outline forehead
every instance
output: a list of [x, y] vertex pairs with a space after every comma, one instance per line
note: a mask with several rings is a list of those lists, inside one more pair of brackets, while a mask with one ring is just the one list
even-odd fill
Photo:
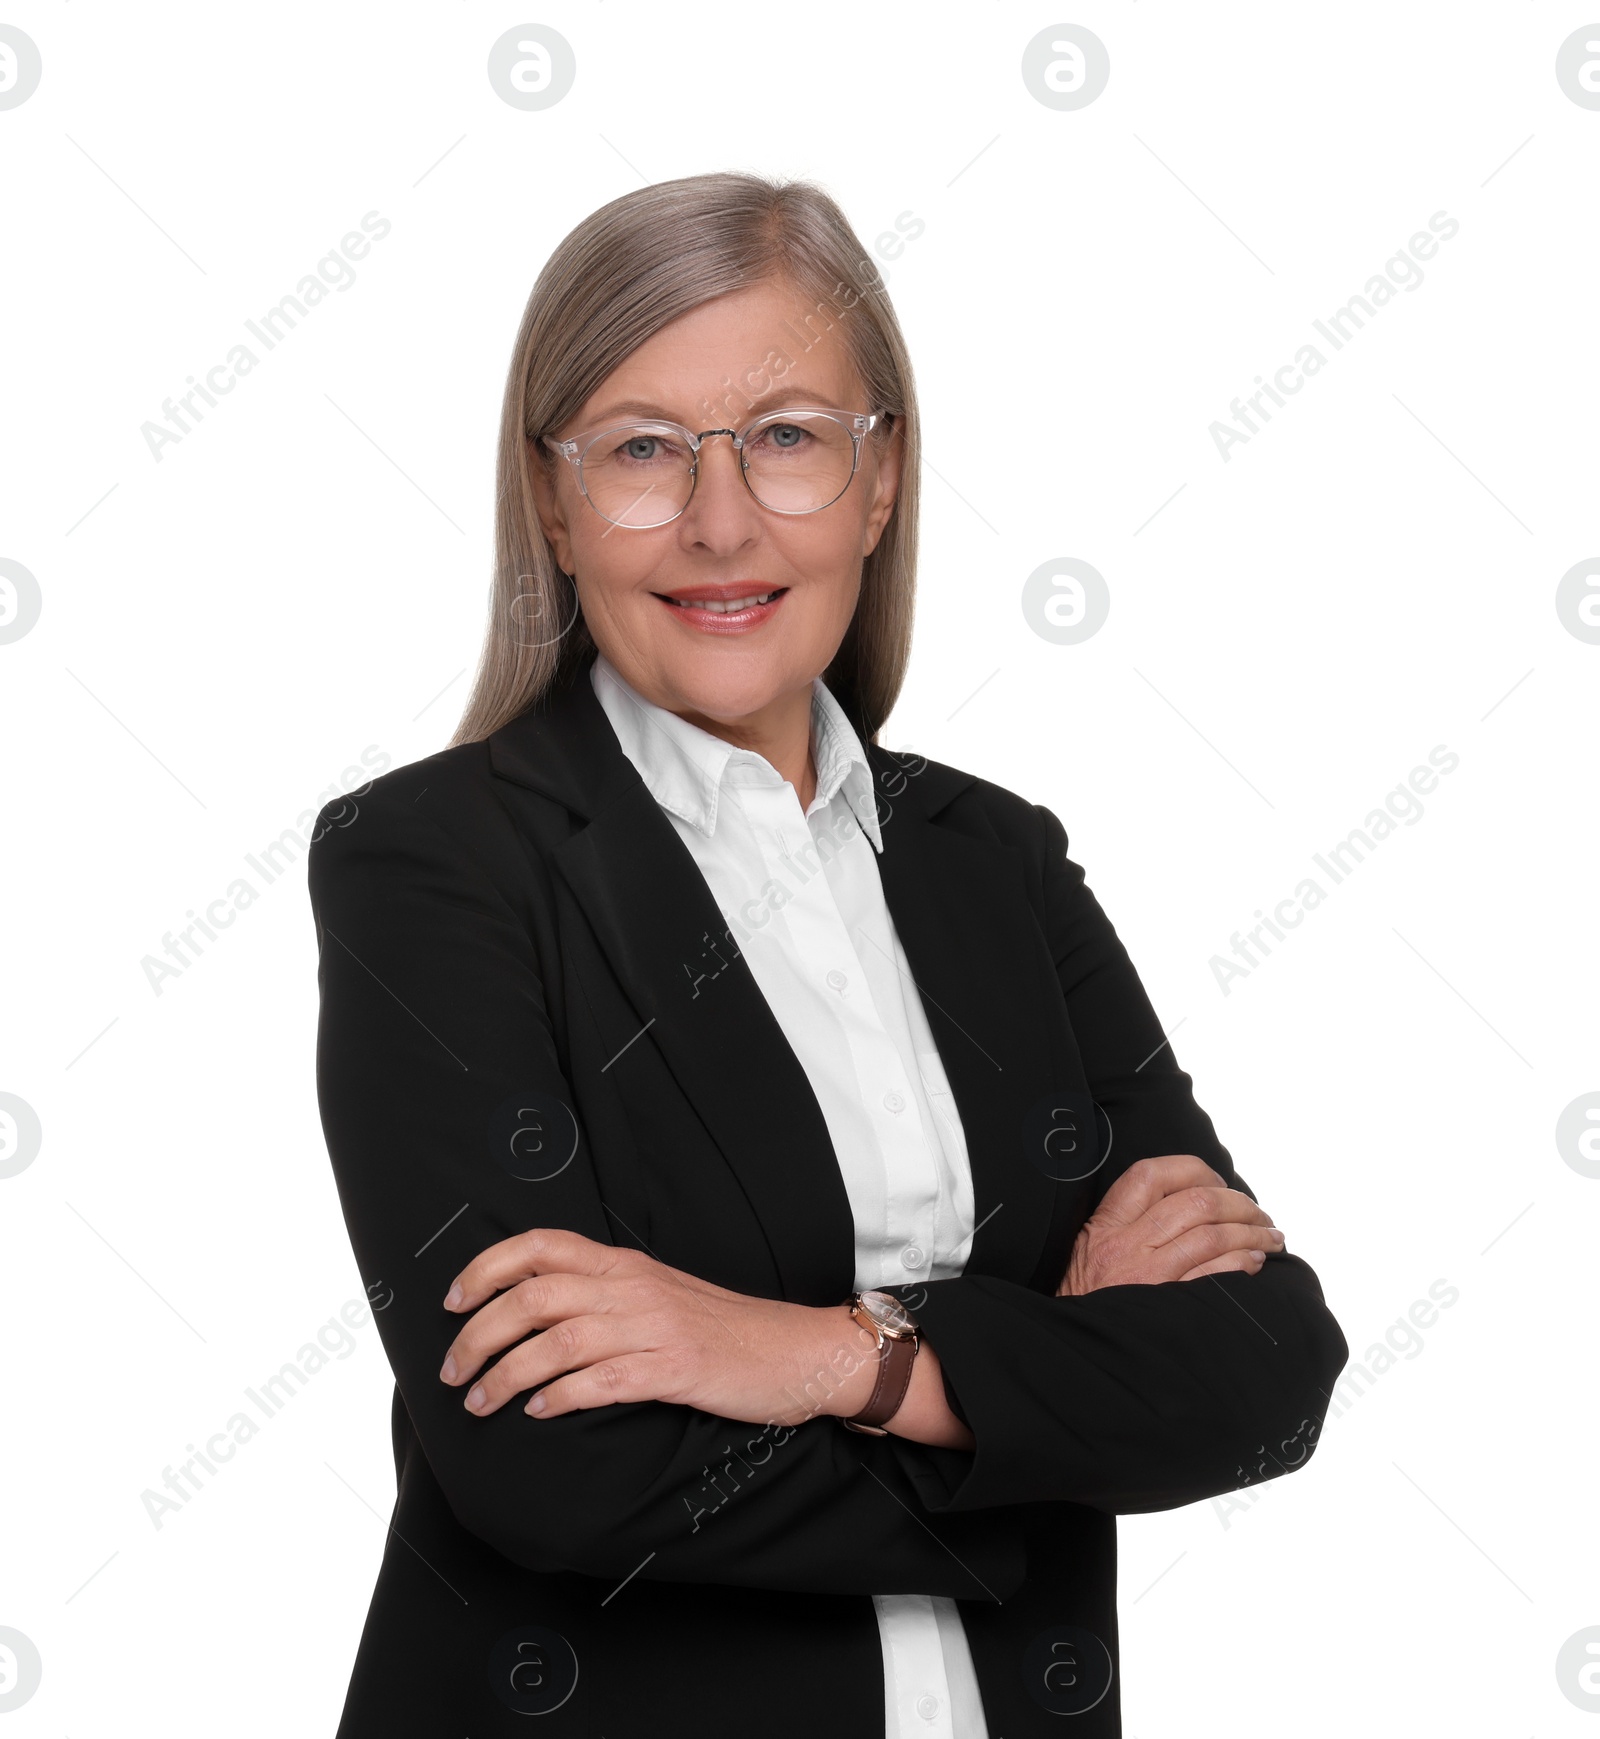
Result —
[[708, 412], [716, 420], [746, 412], [804, 402], [867, 412], [859, 377], [849, 355], [849, 322], [863, 318], [837, 300], [809, 296], [789, 282], [762, 283], [710, 301], [676, 319], [631, 353], [606, 379], [583, 407], [582, 422], [613, 414], [655, 414], [699, 428]]

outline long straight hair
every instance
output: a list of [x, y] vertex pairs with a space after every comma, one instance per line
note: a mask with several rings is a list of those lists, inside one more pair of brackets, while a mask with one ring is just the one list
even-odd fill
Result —
[[[876, 267], [835, 201], [811, 182], [770, 180], [745, 173], [710, 173], [648, 186], [611, 201], [578, 224], [555, 249], [532, 288], [517, 337], [504, 396], [497, 457], [496, 560], [487, 629], [474, 686], [451, 745], [478, 741], [541, 703], [585, 666], [594, 648], [571, 577], [563, 573], [538, 521], [531, 467], [560, 464], [540, 439], [565, 424], [628, 355], [672, 321], [717, 297], [767, 281], [792, 283], [813, 305], [797, 350], [833, 334], [841, 337], [873, 409], [889, 414], [868, 439], [898, 428], [902, 446], [898, 499], [877, 545], [865, 559], [856, 613], [823, 678], [865, 741], [875, 740], [901, 688], [909, 655], [915, 592], [920, 434], [911, 367], [903, 335]], [[753, 370], [730, 388], [713, 421], [741, 424], [740, 393], [761, 391]]]

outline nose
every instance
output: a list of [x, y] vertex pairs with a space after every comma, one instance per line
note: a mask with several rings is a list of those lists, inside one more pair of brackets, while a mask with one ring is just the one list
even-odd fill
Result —
[[760, 509], [744, 482], [741, 457], [730, 436], [718, 434], [704, 440], [699, 450], [695, 487], [687, 508], [679, 518], [680, 535], [687, 546], [717, 555], [733, 554], [758, 538]]

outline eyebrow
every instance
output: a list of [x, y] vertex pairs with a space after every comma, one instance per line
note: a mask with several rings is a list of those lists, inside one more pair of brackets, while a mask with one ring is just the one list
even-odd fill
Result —
[[[732, 426], [737, 427], [770, 409], [807, 407], [845, 409], [849, 407], [829, 405], [828, 395], [815, 392], [805, 385], [784, 382], [750, 399], [730, 388], [731, 395], [745, 399], [743, 411], [726, 413], [733, 419]], [[635, 417], [690, 425], [662, 408], [659, 404], [640, 400], [626, 400], [609, 405], [585, 421], [585, 428], [598, 429], [615, 420]]]

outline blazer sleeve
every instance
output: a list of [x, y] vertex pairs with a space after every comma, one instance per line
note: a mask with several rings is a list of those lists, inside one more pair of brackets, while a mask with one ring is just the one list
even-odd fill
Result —
[[[1291, 1472], [1309, 1459], [1349, 1349], [1310, 1265], [1288, 1252], [1269, 1254], [1260, 1272], [1213, 1274], [1193, 1281], [1109, 1286], [1080, 1297], [1055, 1297], [997, 1277], [973, 1276], [886, 1287], [912, 1306], [976, 1440], [975, 1452], [961, 1459], [899, 1438], [889, 1439], [932, 1513], [1029, 1501], [1068, 1500], [1116, 1514], [1173, 1508]], [[1040, 824], [1045, 930], [1093, 1098], [1110, 1119], [1111, 1154], [1093, 1181], [1091, 1213], [1113, 1181], [1139, 1158], [1193, 1152], [1252, 1200], [1178, 1062], [1124, 947], [1068, 850], [1065, 830], [1050, 810], [1034, 806]]]
[[364, 1281], [393, 1297], [375, 1318], [405, 1406], [428, 1462], [460, 1524], [511, 1561], [533, 1570], [842, 1594], [906, 1592], [995, 1600], [1012, 1593], [1027, 1573], [1019, 1523], [1001, 1515], [928, 1517], [887, 1439], [846, 1432], [828, 1418], [789, 1428], [760, 1426], [665, 1402], [621, 1403], [535, 1420], [514, 1402], [484, 1420], [465, 1412], [462, 1390], [441, 1383], [438, 1370], [461, 1321], [441, 1304], [454, 1273], [481, 1249], [532, 1226], [559, 1226], [614, 1243], [586, 1139], [556, 1177], [521, 1182], [494, 1160], [488, 1131], [497, 1112], [523, 1095], [577, 1105], [559, 1064], [531, 929], [464, 848], [421, 808], [377, 789], [322, 810], [309, 857], [309, 889], [320, 951], [317, 1097], [346, 1224]]

